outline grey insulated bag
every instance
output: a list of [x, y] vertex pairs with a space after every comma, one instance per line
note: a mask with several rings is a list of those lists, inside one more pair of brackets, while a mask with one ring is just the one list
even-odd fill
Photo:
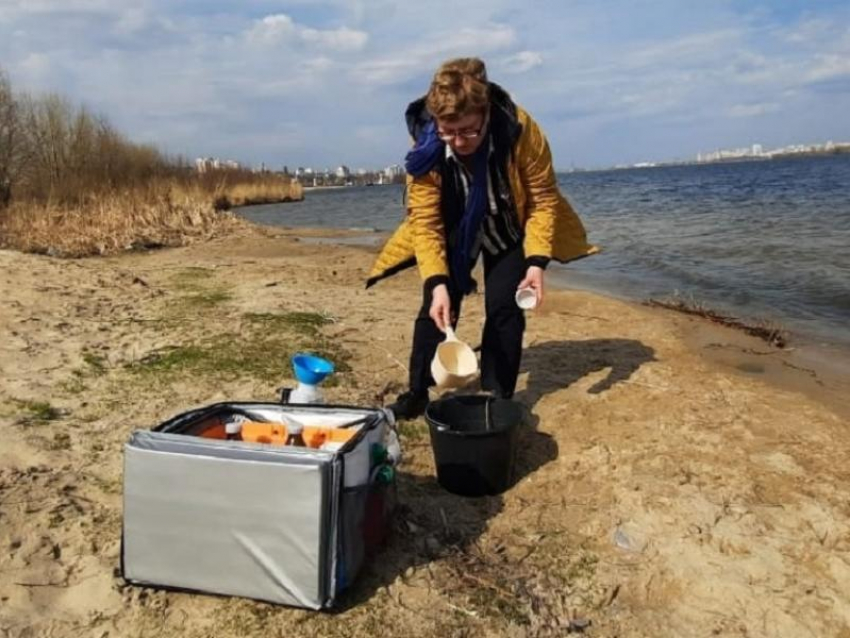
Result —
[[[328, 405], [292, 405], [272, 403], [219, 403], [179, 415], [151, 430], [133, 432], [125, 446], [122, 576], [131, 584], [175, 588], [238, 596], [312, 609], [328, 608], [352, 582], [368, 556], [383, 540], [395, 500], [394, 466], [400, 454], [391, 416], [386, 410]], [[236, 415], [255, 423], [285, 423], [289, 416], [308, 427], [346, 429], [347, 442], [317, 449], [224, 439], [225, 422]]]

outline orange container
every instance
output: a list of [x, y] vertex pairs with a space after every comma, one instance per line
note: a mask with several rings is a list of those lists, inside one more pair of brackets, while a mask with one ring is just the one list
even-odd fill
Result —
[[207, 427], [199, 435], [204, 438], [219, 439], [226, 439], [226, 434], [225, 425], [220, 422]]
[[[243, 423], [241, 433], [243, 441], [280, 445], [284, 445], [287, 438], [287, 427], [281, 423], [262, 423], [249, 421]], [[327, 441], [338, 442], [347, 442], [356, 434], [357, 430], [314, 426], [304, 426], [303, 431], [303, 437], [308, 446], [312, 448], [318, 448]]]

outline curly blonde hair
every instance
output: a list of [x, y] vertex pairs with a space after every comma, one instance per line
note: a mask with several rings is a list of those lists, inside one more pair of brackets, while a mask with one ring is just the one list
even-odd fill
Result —
[[438, 119], [451, 120], [459, 119], [473, 113], [485, 113], [489, 104], [489, 88], [485, 64], [480, 58], [457, 58], [445, 62], [437, 69], [430, 86], [426, 99], [426, 106], [431, 115]]

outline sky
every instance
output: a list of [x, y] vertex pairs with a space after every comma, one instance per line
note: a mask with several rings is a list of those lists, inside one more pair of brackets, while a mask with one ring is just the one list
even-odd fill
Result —
[[700, 152], [760, 144], [769, 149], [794, 143], [850, 141], [850, 5], [846, 0], [705, 0], [696, 3], [679, 0], [438, 0], [431, 2], [403, 2], [399, 0], [203, 0], [0, 0], [0, 66], [18, 93], [58, 93], [101, 114], [132, 139], [187, 157], [213, 156], [268, 167], [379, 167], [402, 162], [408, 144], [403, 115], [407, 103], [424, 94], [438, 63], [452, 57], [474, 55], [486, 60], [490, 79], [502, 85], [539, 122], [550, 140], [556, 168], [595, 168], [635, 162], [692, 159]]

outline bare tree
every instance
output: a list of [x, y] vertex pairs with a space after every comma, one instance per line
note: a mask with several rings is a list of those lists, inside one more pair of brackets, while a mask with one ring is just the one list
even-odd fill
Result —
[[77, 107], [60, 95], [52, 94], [35, 96], [13, 92], [9, 79], [0, 67], [0, 208], [6, 207], [13, 194], [16, 200], [38, 202], [51, 201], [67, 204], [80, 204], [101, 193], [158, 187], [165, 183], [189, 182], [214, 193], [225, 183], [256, 180], [257, 176], [244, 171], [209, 176], [209, 185], [199, 178], [185, 159], [167, 156], [152, 145], [134, 143], [113, 127], [105, 117], [94, 113], [84, 106]]
[[67, 176], [70, 170], [71, 125], [74, 112], [73, 108], [67, 100], [54, 93], [38, 99], [27, 98], [23, 102], [23, 122], [27, 140], [28, 158], [32, 173], [31, 180], [33, 186], [37, 185], [48, 198], [62, 195], [60, 186]]
[[13, 183], [15, 177], [18, 146], [18, 133], [17, 106], [8, 77], [0, 68], [0, 208], [7, 206], [11, 199]]

